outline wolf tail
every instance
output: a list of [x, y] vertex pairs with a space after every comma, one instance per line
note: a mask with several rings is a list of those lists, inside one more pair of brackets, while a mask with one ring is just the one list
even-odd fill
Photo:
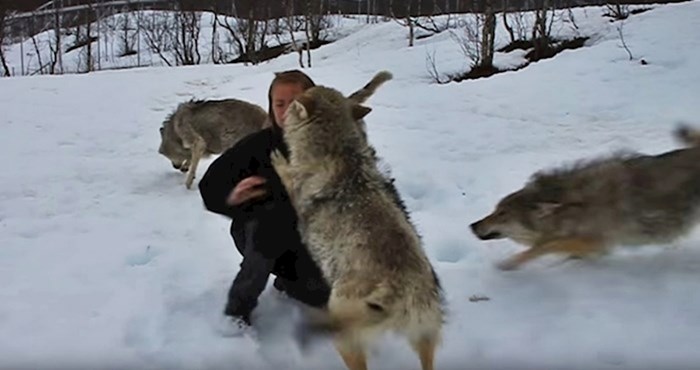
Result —
[[390, 72], [386, 71], [380, 71], [364, 86], [360, 89], [352, 93], [348, 98], [349, 99], [359, 104], [363, 103], [373, 95], [379, 87], [385, 83], [393, 78], [393, 76]]
[[689, 146], [700, 146], [700, 129], [695, 128], [688, 126], [690, 125], [680, 124], [674, 131], [674, 137], [682, 143]]

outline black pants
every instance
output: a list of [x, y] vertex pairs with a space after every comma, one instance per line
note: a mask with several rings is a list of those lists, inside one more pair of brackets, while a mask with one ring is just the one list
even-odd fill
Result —
[[304, 246], [299, 242], [297, 234], [289, 232], [280, 232], [280, 225], [261, 217], [246, 222], [240, 232], [235, 234], [234, 239], [237, 248], [243, 256], [243, 260], [240, 265], [240, 269], [231, 286], [225, 311], [226, 315], [238, 317], [249, 323], [252, 310], [257, 306], [259, 296], [265, 288], [270, 274], [277, 276], [274, 284], [276, 288], [283, 291], [290, 297], [306, 304], [317, 307], [322, 307], [326, 305], [330, 292], [330, 288], [323, 278], [320, 270], [312, 259]]

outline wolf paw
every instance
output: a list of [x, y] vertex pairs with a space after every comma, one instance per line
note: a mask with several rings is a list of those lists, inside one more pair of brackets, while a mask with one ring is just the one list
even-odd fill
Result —
[[288, 159], [278, 150], [274, 150], [270, 155], [272, 165], [275, 170], [284, 182], [289, 176], [289, 170], [290, 164]]
[[278, 150], [273, 150], [270, 155], [272, 165], [277, 169], [278, 168], [283, 168], [287, 166], [288, 166], [289, 162], [282, 153]]
[[274, 150], [270, 155], [272, 165], [274, 169], [277, 173], [281, 180], [283, 185], [287, 192], [291, 192], [294, 187], [292, 167], [288, 159], [278, 150]]
[[194, 174], [190, 173], [188, 173], [186, 180], [185, 185], [187, 189], [191, 189], [194, 179]]

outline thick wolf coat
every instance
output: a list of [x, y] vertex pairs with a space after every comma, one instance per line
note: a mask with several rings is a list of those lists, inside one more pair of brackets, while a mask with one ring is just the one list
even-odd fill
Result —
[[700, 212], [700, 132], [682, 126], [675, 133], [677, 138], [690, 146], [657, 155], [646, 155], [635, 153], [620, 153], [604, 158], [576, 163], [572, 166], [536, 173], [523, 188], [503, 198], [492, 213], [471, 225], [472, 232], [482, 240], [509, 238], [530, 248], [500, 263], [500, 269], [513, 269], [530, 260], [546, 254], [559, 253], [578, 258], [603, 254], [616, 245], [644, 245], [671, 242], [684, 235], [698, 223]]
[[167, 117], [160, 129], [161, 141], [159, 152], [170, 160], [174, 168], [187, 173], [185, 186], [190, 189], [196, 174], [197, 167], [200, 159], [212, 154], [220, 154], [244, 137], [263, 128], [267, 124], [268, 116], [267, 112], [259, 106], [251, 103], [235, 99], [225, 99], [221, 100], [193, 101], [181, 103], [172, 114]]
[[335, 346], [349, 370], [367, 369], [365, 351], [375, 337], [385, 331], [392, 331], [406, 337], [420, 358], [423, 369], [433, 369], [434, 352], [439, 342], [444, 317], [442, 293], [438, 279], [423, 250], [421, 240], [403, 208], [398, 194], [377, 169], [377, 159], [367, 140], [362, 119], [371, 109], [358, 104], [368, 98], [377, 86], [392, 76], [387, 72], [381, 72], [361, 90], [347, 98], [332, 88], [319, 86], [309, 89], [290, 106], [285, 123], [284, 137], [290, 148], [289, 160], [277, 152], [272, 157], [273, 165], [283, 181], [298, 214], [300, 233], [331, 287], [331, 294], [327, 308], [327, 325], [333, 332]]

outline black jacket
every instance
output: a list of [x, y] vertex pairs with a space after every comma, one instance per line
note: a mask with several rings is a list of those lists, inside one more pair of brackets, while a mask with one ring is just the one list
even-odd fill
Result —
[[[270, 273], [275, 274], [288, 295], [310, 305], [321, 306], [326, 304], [330, 289], [323, 279], [320, 270], [309, 254], [297, 230], [297, 215], [281, 182], [270, 161], [270, 154], [273, 149], [278, 149], [286, 155], [288, 151], [279, 128], [274, 126], [248, 136], [226, 151], [209, 166], [199, 183], [199, 191], [205, 206], [209, 211], [232, 218], [230, 231], [236, 246], [243, 256], [240, 270], [232, 285], [226, 310], [227, 314], [246, 317], [257, 304], [257, 299], [264, 288]], [[238, 206], [228, 206], [225, 201], [237, 183], [251, 175], [258, 175], [268, 180], [263, 186], [269, 191], [263, 198], [252, 200]]]

